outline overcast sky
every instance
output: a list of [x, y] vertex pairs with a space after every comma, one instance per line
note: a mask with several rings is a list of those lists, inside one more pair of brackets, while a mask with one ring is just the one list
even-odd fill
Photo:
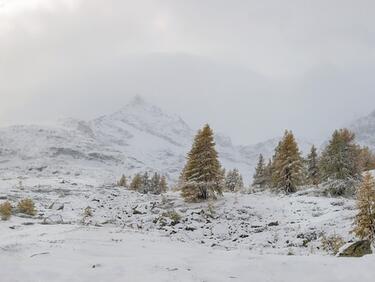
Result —
[[195, 129], [207, 121], [218, 131], [229, 134], [237, 144], [249, 144], [280, 135], [286, 128], [294, 130], [297, 136], [309, 139], [320, 139], [328, 136], [334, 128], [345, 125], [352, 120], [375, 110], [375, 1], [371, 0], [287, 0], [283, 1], [275, 0], [222, 1], [218, 0], [148, 0], [0, 0], [0, 125], [46, 121], [68, 116], [89, 119], [114, 111], [126, 104], [137, 93], [147, 100], [171, 112], [179, 115]]

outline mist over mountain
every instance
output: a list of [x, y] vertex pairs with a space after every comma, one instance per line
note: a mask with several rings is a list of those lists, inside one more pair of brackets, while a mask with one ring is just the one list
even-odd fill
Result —
[[[22, 125], [6, 127], [0, 130], [0, 155], [2, 168], [6, 170], [12, 167], [19, 169], [36, 170], [40, 172], [49, 173], [60, 170], [69, 170], [73, 173], [88, 173], [92, 171], [100, 170], [102, 174], [112, 176], [123, 173], [132, 174], [145, 170], [156, 171], [167, 174], [170, 179], [176, 180], [185, 162], [186, 155], [190, 148], [195, 132], [191, 127], [178, 116], [165, 113], [163, 110], [143, 100], [140, 96], [136, 96], [130, 103], [116, 112], [87, 121], [75, 119], [63, 119], [51, 125]], [[238, 167], [248, 181], [250, 179], [259, 153], [270, 155], [277, 140], [272, 140], [252, 146], [238, 146], [233, 144], [230, 138], [222, 134], [217, 134], [215, 138], [220, 157], [224, 167], [229, 169]]]

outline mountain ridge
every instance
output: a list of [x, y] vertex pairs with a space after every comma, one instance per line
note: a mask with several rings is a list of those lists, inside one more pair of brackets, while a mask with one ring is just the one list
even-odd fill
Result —
[[[48, 167], [42, 171], [47, 174], [59, 171], [67, 174], [71, 169], [80, 174], [89, 173], [97, 175], [97, 170], [106, 178], [114, 178], [123, 173], [130, 175], [142, 171], [157, 171], [167, 175], [170, 180], [175, 181], [184, 165], [186, 156], [191, 147], [195, 132], [181, 117], [164, 112], [161, 108], [147, 102], [141, 96], [136, 96], [128, 104], [113, 113], [101, 116], [88, 121], [71, 118], [60, 120], [54, 124], [44, 125], [24, 125], [12, 126], [0, 129], [0, 170], [9, 172], [10, 167], [21, 173], [27, 173], [37, 167]], [[280, 139], [276, 138], [252, 145], [233, 145], [231, 138], [221, 133], [216, 133], [215, 138], [220, 160], [226, 169], [238, 168], [244, 177], [245, 181], [250, 181], [260, 152], [267, 158], [272, 156], [273, 150]], [[305, 153], [309, 150], [311, 143], [307, 141], [300, 141], [300, 150]]]

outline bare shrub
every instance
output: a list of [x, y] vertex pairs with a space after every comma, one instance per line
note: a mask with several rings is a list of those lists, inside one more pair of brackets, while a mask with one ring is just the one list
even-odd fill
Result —
[[37, 211], [35, 207], [35, 205], [32, 199], [26, 198], [28, 199], [23, 199], [18, 203], [17, 207], [17, 211], [20, 213], [21, 213], [33, 216], [36, 215]]

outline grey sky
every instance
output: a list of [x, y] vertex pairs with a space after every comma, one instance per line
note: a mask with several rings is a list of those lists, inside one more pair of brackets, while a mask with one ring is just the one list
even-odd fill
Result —
[[212, 123], [214, 128], [231, 136], [236, 143], [252, 143], [281, 134], [285, 128], [293, 129], [299, 137], [320, 138], [346, 123], [375, 109], [375, 30], [375, 1], [353, 0], [308, 1], [298, 0], [231, 1], [209, 0], [201, 1], [121, 0], [0, 0], [0, 125], [55, 119], [64, 116], [91, 118], [116, 110], [127, 102], [136, 94], [141, 94], [145, 99], [179, 115], [195, 128], [206, 122]]

